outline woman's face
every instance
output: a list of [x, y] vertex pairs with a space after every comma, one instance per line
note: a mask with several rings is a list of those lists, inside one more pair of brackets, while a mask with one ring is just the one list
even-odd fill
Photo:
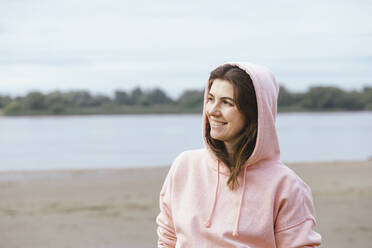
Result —
[[235, 100], [234, 95], [234, 86], [228, 81], [220, 79], [215, 79], [213, 82], [208, 95], [208, 100], [206, 104], [206, 112], [209, 123], [211, 128], [210, 133], [211, 137], [214, 139], [220, 140], [225, 142], [225, 145], [232, 145], [243, 129], [245, 122], [243, 114], [238, 110]]

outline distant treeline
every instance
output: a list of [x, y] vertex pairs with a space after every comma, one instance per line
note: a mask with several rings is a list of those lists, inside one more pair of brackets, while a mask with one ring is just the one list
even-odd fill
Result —
[[[143, 90], [140, 88], [136, 88], [130, 91], [116, 90], [113, 97], [100, 94], [94, 95], [85, 90], [64, 92], [56, 91], [46, 94], [36, 91], [31, 92], [24, 96], [16, 97], [12, 97], [0, 94], [0, 112], [4, 115], [68, 115], [91, 114], [139, 114], [162, 113], [201, 113], [202, 109], [203, 94], [203, 90], [185, 90], [178, 99], [173, 99], [166, 94], [162, 89], [157, 88], [149, 90]], [[279, 111], [338, 111], [345, 110], [349, 111], [362, 110], [372, 110], [372, 87], [366, 87], [360, 91], [345, 91], [335, 87], [311, 87], [306, 93], [293, 93], [289, 91], [284, 87], [280, 85], [280, 90], [278, 104]]]
[[186, 90], [179, 98], [175, 100], [170, 97], [161, 89], [157, 88], [149, 90], [143, 90], [138, 87], [129, 92], [122, 90], [115, 90], [114, 98], [101, 94], [92, 95], [89, 91], [83, 90], [65, 92], [57, 91], [45, 94], [37, 91], [30, 92], [24, 96], [14, 98], [0, 94], [0, 110], [3, 115], [74, 115], [97, 114], [140, 114], [163, 113], [198, 113], [202, 111], [203, 91], [199, 90]]

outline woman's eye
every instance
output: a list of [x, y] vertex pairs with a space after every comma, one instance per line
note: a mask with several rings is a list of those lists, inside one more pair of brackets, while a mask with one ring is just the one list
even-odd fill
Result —
[[214, 99], [212, 97], [208, 97], [208, 102], [212, 101]]
[[231, 103], [228, 101], [223, 101], [223, 104], [225, 104], [229, 106], [233, 106], [232, 103]]

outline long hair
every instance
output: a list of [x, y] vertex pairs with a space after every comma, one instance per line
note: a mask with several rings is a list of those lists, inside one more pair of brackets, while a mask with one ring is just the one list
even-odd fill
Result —
[[207, 122], [205, 133], [207, 142], [211, 149], [219, 159], [227, 165], [230, 171], [230, 173], [227, 184], [231, 190], [234, 190], [238, 184], [238, 177], [243, 168], [245, 163], [251, 155], [255, 147], [257, 136], [258, 116], [256, 95], [252, 80], [248, 74], [237, 66], [226, 64], [216, 68], [216, 69], [211, 72], [208, 82], [208, 89], [210, 89], [215, 79], [219, 79], [228, 81], [233, 85], [234, 91], [234, 99], [237, 105], [238, 110], [243, 114], [245, 123], [244, 130], [240, 133], [235, 146], [233, 150], [233, 154], [229, 155], [223, 141], [214, 139], [210, 136], [210, 124]]

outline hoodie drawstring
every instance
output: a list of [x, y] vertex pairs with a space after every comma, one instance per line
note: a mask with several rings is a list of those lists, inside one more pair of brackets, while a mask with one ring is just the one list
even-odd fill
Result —
[[245, 190], [246, 176], [246, 169], [247, 167], [244, 168], [243, 177], [243, 187], [241, 195], [240, 204], [238, 210], [238, 214], [237, 212], [235, 227], [232, 235], [234, 236], [238, 236], [239, 234], [239, 223], [241, 211], [242, 206], [244, 197]]
[[[245, 190], [246, 178], [246, 168], [244, 168], [243, 177], [243, 185], [240, 202], [236, 218], [235, 226], [232, 235], [234, 236], [238, 236], [239, 234], [239, 222], [240, 218], [241, 210], [243, 203]], [[210, 214], [207, 220], [206, 220], [204, 224], [206, 228], [209, 228], [211, 225], [211, 220], [213, 216], [215, 210], [218, 192], [219, 183], [220, 177], [220, 163], [218, 159], [217, 179], [217, 182], [215, 192], [213, 204], [211, 208]]]
[[219, 184], [220, 174], [220, 165], [219, 161], [217, 161], [218, 165], [217, 176], [217, 182], [216, 186], [214, 199], [213, 203], [209, 217], [205, 223], [204, 224], [206, 228], [209, 228], [211, 224], [211, 219], [215, 210], [217, 197]]

